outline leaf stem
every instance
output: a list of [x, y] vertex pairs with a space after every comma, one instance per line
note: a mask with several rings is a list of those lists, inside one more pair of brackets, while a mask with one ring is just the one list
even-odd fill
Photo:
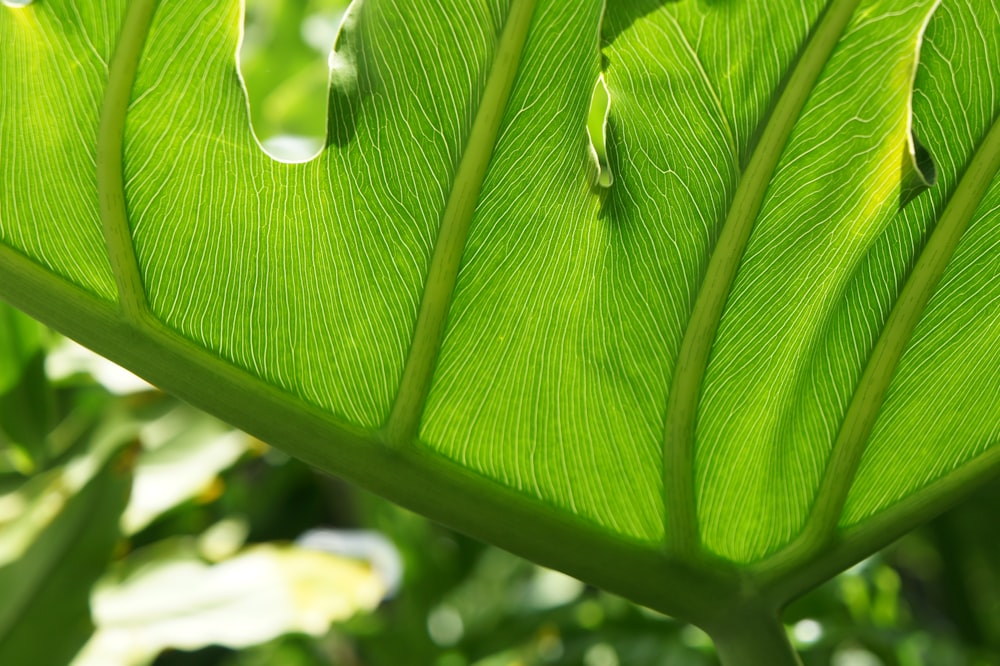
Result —
[[734, 613], [724, 616], [723, 620], [710, 626], [707, 630], [715, 645], [722, 666], [801, 666], [801, 662], [790, 642], [778, 614], [768, 609], [744, 608]]
[[977, 150], [947, 204], [900, 293], [869, 359], [849, 405], [835, 443], [811, 513], [801, 534], [785, 549], [766, 562], [760, 570], [771, 577], [805, 562], [824, 549], [835, 535], [842, 511], [859, 466], [864, 449], [874, 426], [895, 371], [917, 325], [964, 233], [1000, 168], [1000, 118], [998, 118]]
[[664, 483], [667, 550], [678, 556], [693, 556], [699, 550], [694, 478], [694, 452], [697, 409], [709, 357], [729, 294], [762, 202], [787, 141], [814, 86], [848, 24], [860, 0], [832, 0], [810, 38], [770, 116], [736, 190], [715, 249], [712, 254], [685, 333], [675, 368], [666, 413], [664, 443]]
[[6, 301], [59, 330], [73, 334], [74, 339], [163, 389], [251, 434], [328, 473], [332, 473], [445, 525], [673, 616], [697, 623], [718, 613], [718, 600], [731, 598], [738, 585], [734, 571], [703, 571], [665, 560], [661, 551], [651, 544], [629, 541], [592, 523], [469, 470], [420, 446], [391, 450], [375, 441], [377, 433], [360, 429], [234, 365], [153, 320], [141, 328], [121, 326], [121, 313], [111, 304], [60, 277], [21, 254], [0, 243], [0, 281]]
[[383, 440], [391, 446], [400, 447], [412, 442], [417, 436], [439, 351], [469, 229], [518, 69], [537, 0], [513, 0], [510, 8], [484, 92], [443, 213], [438, 238], [435, 245], [419, 310], [411, 347], [401, 379], [399, 389], [384, 431]]
[[126, 319], [134, 324], [140, 321], [148, 314], [147, 297], [134, 247], [125, 204], [123, 168], [123, 151], [125, 122], [138, 65], [149, 30], [156, 5], [156, 0], [132, 0], [128, 6], [119, 40], [110, 63], [107, 87], [103, 102], [98, 133], [96, 165], [99, 203], [105, 241], [117, 286], [120, 306]]

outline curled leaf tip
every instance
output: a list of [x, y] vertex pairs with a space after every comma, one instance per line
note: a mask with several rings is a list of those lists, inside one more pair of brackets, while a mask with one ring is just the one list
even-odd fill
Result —
[[590, 142], [589, 146], [591, 158], [596, 169], [595, 186], [602, 188], [609, 188], [613, 182], [613, 177], [607, 157], [607, 126], [611, 103], [610, 93], [602, 73], [598, 78], [593, 91], [587, 125], [587, 130]]
[[930, 153], [920, 142], [911, 130], [903, 158], [903, 176], [900, 191], [899, 209], [903, 208], [922, 192], [935, 184], [937, 177], [935, 164]]

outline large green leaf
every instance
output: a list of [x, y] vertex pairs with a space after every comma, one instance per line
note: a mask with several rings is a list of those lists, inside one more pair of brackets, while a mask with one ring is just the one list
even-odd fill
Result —
[[[26, 8], [0, 8], [0, 87], [0, 295], [164, 387], [315, 463], [462, 529], [712, 628], [743, 604], [774, 607], [893, 538], [996, 472], [1000, 440], [1000, 128], [1000, 9], [990, 0], [676, 1], [453, 0], [429, 3], [364, 0], [351, 5], [332, 58], [327, 147], [304, 165], [273, 162], [255, 142], [235, 61], [242, 9], [238, 0], [37, 1]], [[610, 94], [605, 146], [587, 141], [592, 93], [601, 74]]]

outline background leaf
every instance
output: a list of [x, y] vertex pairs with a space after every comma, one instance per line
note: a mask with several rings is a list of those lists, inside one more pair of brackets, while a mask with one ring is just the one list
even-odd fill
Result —
[[150, 553], [138, 553], [98, 586], [94, 594], [94, 612], [98, 630], [84, 652], [73, 662], [76, 666], [116, 664], [145, 664], [166, 648], [195, 649], [217, 644], [237, 648], [259, 644], [290, 632], [320, 635], [327, 631], [331, 621], [347, 619], [357, 611], [374, 609], [386, 590], [381, 580], [364, 563], [321, 552], [292, 546], [256, 545], [218, 564], [207, 565], [184, 542], [163, 542]]
[[56, 484], [60, 492], [31, 493], [29, 488], [5, 494], [0, 500], [6, 509], [16, 513], [0, 524], [0, 594], [5, 600], [0, 615], [0, 662], [15, 664], [66, 664], [87, 639], [91, 630], [89, 602], [91, 586], [104, 570], [118, 537], [118, 518], [125, 506], [130, 480], [126, 464], [120, 455], [105, 463], [91, 458], [79, 458], [64, 469], [34, 479], [34, 483]]
[[18, 383], [24, 370], [32, 358], [42, 347], [43, 328], [35, 321], [7, 305], [0, 303], [0, 395], [7, 393]]

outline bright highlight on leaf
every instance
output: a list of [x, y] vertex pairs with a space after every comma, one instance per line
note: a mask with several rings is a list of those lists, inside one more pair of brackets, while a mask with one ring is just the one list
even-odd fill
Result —
[[183, 409], [177, 409], [144, 426], [140, 434], [142, 448], [137, 456], [132, 494], [121, 521], [123, 534], [132, 535], [145, 527], [162, 513], [205, 490], [216, 478], [219, 473], [233, 465], [249, 448], [248, 438], [241, 433], [234, 432], [213, 418]]

